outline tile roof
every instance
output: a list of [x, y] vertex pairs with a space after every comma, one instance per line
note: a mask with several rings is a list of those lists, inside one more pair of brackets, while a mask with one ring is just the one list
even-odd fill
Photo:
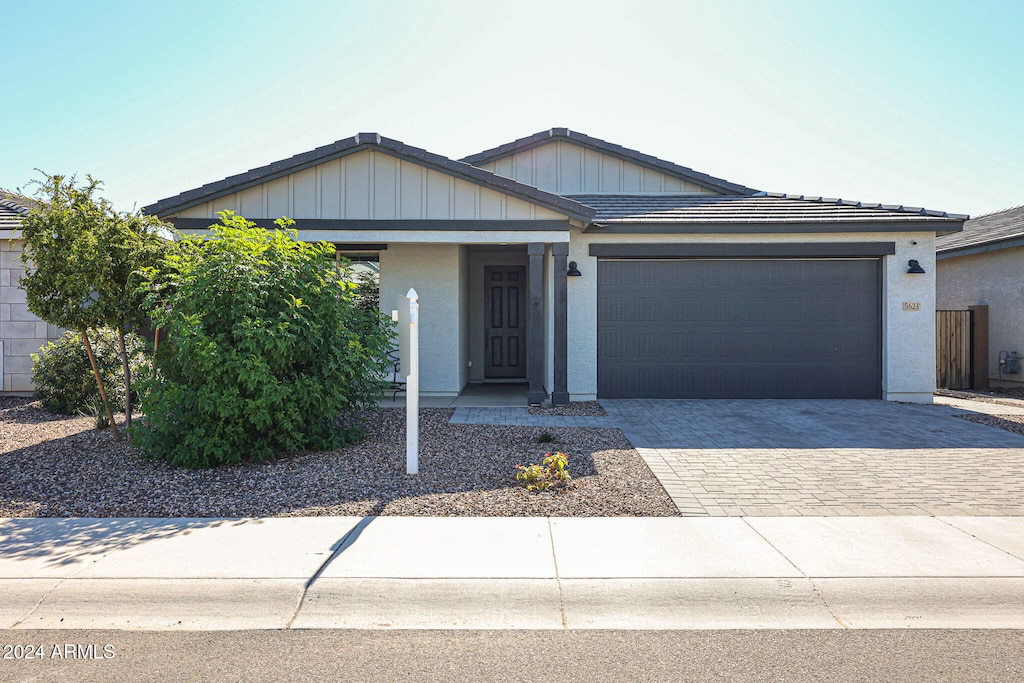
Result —
[[35, 202], [27, 197], [0, 189], [0, 230], [15, 230], [21, 227], [22, 220], [27, 216], [31, 208]]
[[515, 196], [586, 222], [592, 218], [593, 211], [577, 202], [495, 174], [463, 162], [454, 160], [374, 133], [360, 133], [350, 138], [346, 138], [301, 154], [241, 173], [153, 203], [142, 209], [148, 214], [162, 216], [256, 185], [341, 157], [370, 148], [383, 151], [397, 157]]
[[827, 198], [764, 192], [748, 196], [688, 195], [634, 195], [574, 194], [572, 198], [597, 210], [593, 223], [602, 224], [628, 223], [639, 224], [662, 223], [820, 223], [873, 222], [896, 223], [923, 222], [941, 224], [948, 223], [954, 231], [967, 216], [898, 205], [886, 205]]
[[1024, 237], [1024, 205], [1015, 207], [975, 217], [967, 221], [962, 232], [939, 237], [936, 241], [936, 250], [938, 254], [951, 253], [972, 250], [984, 251], [1020, 245], [1019, 241]]
[[464, 157], [461, 161], [475, 165], [485, 164], [560, 139], [571, 141], [579, 145], [643, 166], [731, 195], [749, 195], [758, 191], [753, 189], [699, 172], [656, 157], [565, 128], [552, 128], [479, 153]]

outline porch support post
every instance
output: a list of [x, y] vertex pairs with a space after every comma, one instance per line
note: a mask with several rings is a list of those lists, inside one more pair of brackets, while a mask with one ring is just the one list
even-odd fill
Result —
[[545, 243], [528, 243], [529, 266], [528, 287], [529, 309], [529, 337], [527, 343], [527, 378], [529, 383], [528, 402], [531, 406], [540, 404], [548, 397], [543, 384], [544, 364], [544, 310], [543, 276]]
[[569, 394], [567, 390], [567, 270], [568, 243], [552, 243], [552, 250], [554, 258], [553, 275], [554, 310], [553, 389], [551, 399], [553, 405], [567, 405], [569, 401]]

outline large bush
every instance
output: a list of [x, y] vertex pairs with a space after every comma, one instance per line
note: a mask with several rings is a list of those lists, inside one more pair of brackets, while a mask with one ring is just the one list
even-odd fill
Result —
[[279, 221], [279, 230], [263, 230], [241, 217], [224, 212], [221, 225], [211, 226], [212, 235], [185, 237], [150, 282], [153, 321], [169, 335], [159, 346], [154, 372], [145, 380], [141, 406], [148, 424], [136, 430], [136, 442], [150, 455], [180, 465], [197, 468], [272, 457], [276, 452], [335, 448], [361, 437], [363, 431], [354, 414], [362, 408], [375, 405], [381, 393], [379, 380], [389, 345], [390, 329], [378, 311], [365, 311], [356, 307], [356, 285], [326, 257], [334, 247], [299, 242], [288, 221]]
[[[48, 411], [70, 415], [93, 410], [100, 405], [100, 395], [80, 333], [68, 332], [56, 343], [50, 342], [33, 356], [32, 378], [35, 385], [35, 396]], [[122, 380], [123, 371], [116, 333], [108, 329], [99, 329], [90, 334], [93, 350], [112, 411], [123, 411], [125, 406], [124, 386]], [[145, 353], [147, 342], [136, 334], [125, 334], [125, 342], [133, 375], [150, 362]], [[133, 393], [137, 391], [137, 384], [133, 384]]]

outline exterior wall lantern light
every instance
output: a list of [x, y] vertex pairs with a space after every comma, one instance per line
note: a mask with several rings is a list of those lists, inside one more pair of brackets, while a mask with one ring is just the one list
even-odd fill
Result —
[[573, 261], [568, 263], [569, 267], [567, 273], [567, 277], [577, 277], [582, 275], [577, 266], [577, 262]]
[[921, 266], [918, 260], [912, 259], [908, 262], [909, 268], [907, 272], [911, 274], [923, 274], [926, 272]]

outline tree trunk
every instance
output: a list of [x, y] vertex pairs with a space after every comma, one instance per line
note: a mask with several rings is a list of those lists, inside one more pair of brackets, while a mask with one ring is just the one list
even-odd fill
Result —
[[92, 368], [99, 392], [113, 433], [117, 442], [121, 442], [122, 440], [107, 399], [104, 387], [86, 330], [84, 328], [81, 333], [82, 337]]
[[119, 351], [122, 365], [125, 394], [125, 403], [126, 425], [127, 440], [130, 445], [131, 442], [131, 432], [129, 431], [132, 425], [131, 377], [130, 365], [125, 340], [123, 328], [119, 327], [117, 331]]

